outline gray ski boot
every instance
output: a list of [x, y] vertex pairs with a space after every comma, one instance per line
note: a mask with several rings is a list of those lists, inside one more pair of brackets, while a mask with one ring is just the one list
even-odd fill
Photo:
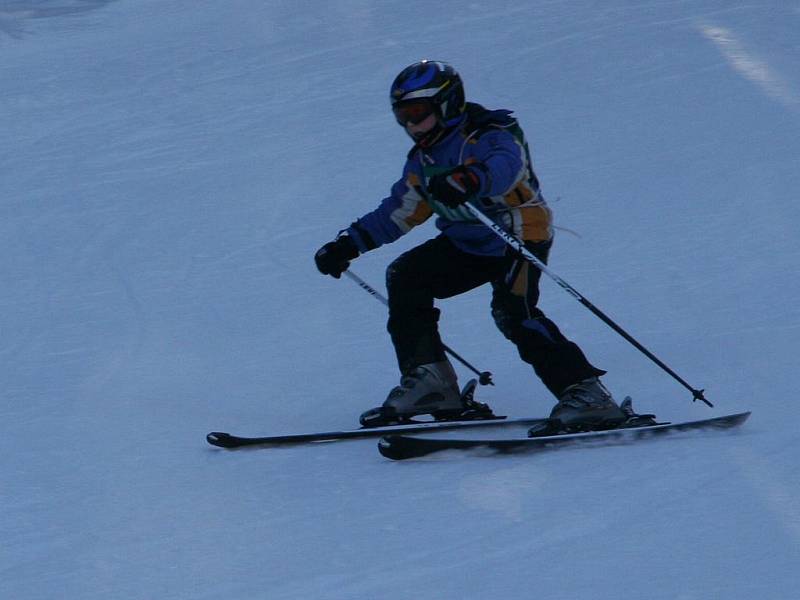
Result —
[[567, 388], [561, 395], [558, 402], [551, 412], [550, 419], [560, 421], [564, 429], [577, 431], [584, 430], [612, 428], [618, 426], [630, 416], [617, 405], [610, 393], [597, 377], [591, 377]]
[[471, 381], [465, 388], [464, 392], [459, 391], [456, 373], [448, 360], [421, 365], [402, 375], [400, 385], [392, 389], [382, 406], [364, 412], [359, 419], [363, 427], [373, 427], [414, 422], [413, 417], [420, 415], [431, 415], [437, 420], [445, 420], [495, 418], [489, 407], [473, 400], [472, 395], [477, 382]]

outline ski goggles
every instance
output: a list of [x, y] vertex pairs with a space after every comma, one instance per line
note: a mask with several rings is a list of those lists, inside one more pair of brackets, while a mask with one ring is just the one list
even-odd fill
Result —
[[396, 119], [401, 126], [406, 126], [410, 123], [415, 125], [420, 123], [431, 115], [435, 113], [435, 109], [434, 105], [430, 100], [424, 99], [412, 100], [399, 103], [392, 108]]

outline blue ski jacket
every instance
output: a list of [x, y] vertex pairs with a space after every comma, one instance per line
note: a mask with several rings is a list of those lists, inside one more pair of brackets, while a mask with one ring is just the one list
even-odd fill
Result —
[[356, 220], [344, 233], [351, 236], [361, 253], [394, 241], [436, 213], [436, 226], [460, 249], [473, 254], [502, 256], [506, 249], [506, 243], [462, 207], [449, 208], [428, 193], [427, 184], [430, 177], [459, 165], [479, 165], [474, 171], [480, 176], [480, 190], [475, 205], [508, 231], [525, 241], [542, 242], [552, 239], [552, 214], [540, 192], [539, 184], [532, 167], [529, 150], [522, 131], [511, 112], [506, 110], [488, 110], [476, 104], [468, 103], [462, 124], [431, 148], [423, 149], [415, 146], [408, 154], [401, 179], [392, 186], [390, 195], [382, 200], [378, 208]]

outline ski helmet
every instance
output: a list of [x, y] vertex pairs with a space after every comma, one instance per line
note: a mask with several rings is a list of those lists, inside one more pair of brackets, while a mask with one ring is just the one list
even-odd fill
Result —
[[463, 83], [460, 76], [453, 67], [445, 63], [437, 61], [422, 60], [407, 67], [397, 76], [391, 86], [390, 97], [392, 108], [398, 122], [405, 127], [409, 122], [418, 123], [432, 114], [436, 117], [436, 124], [432, 129], [417, 136], [408, 133], [422, 147], [430, 146], [438, 140], [445, 131], [457, 125], [462, 121], [466, 105]]

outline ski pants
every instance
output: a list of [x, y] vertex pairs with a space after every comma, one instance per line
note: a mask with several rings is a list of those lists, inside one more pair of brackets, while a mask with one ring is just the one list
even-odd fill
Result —
[[[509, 247], [505, 256], [485, 256], [468, 253], [459, 249], [443, 234], [400, 255], [387, 269], [387, 284], [389, 307], [388, 330], [395, 348], [401, 373], [406, 373], [417, 366], [446, 359], [438, 329], [439, 311], [434, 305], [434, 300], [453, 297], [489, 283], [493, 290], [491, 305], [493, 319], [504, 336], [515, 344], [522, 360], [531, 365], [546, 387], [557, 397], [569, 386], [592, 376], [599, 376], [606, 372], [591, 365], [579, 347], [565, 337], [554, 323], [538, 308], [540, 271]], [[527, 243], [527, 248], [542, 261], [546, 263], [551, 245], [551, 241], [540, 243]]]

